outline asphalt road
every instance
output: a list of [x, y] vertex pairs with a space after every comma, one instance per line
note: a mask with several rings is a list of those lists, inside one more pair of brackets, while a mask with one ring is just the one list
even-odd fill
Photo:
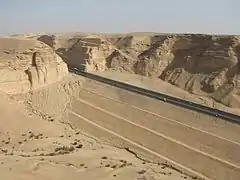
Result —
[[72, 111], [69, 116], [74, 126], [80, 128], [98, 138], [106, 140], [113, 144], [124, 147], [131, 147], [135, 152], [153, 157], [160, 162], [166, 162], [175, 167], [194, 176], [197, 176], [206, 179], [214, 179], [223, 180], [230, 179], [237, 180], [240, 176], [240, 158], [239, 154], [240, 150], [240, 126], [237, 124], [219, 120], [219, 117], [204, 114], [178, 106], [153, 98], [112, 86], [91, 80], [86, 83], [80, 94], [80, 98], [74, 101], [72, 107]]
[[104, 83], [133, 92], [146, 96], [153, 98], [173, 104], [179, 106], [192, 110], [202, 113], [217, 117], [224, 120], [230, 121], [234, 123], [240, 124], [240, 116], [226, 112], [216, 109], [205, 106], [192, 102], [181, 99], [164, 94], [146, 89], [138, 87], [128, 84], [121, 82], [96, 75], [71, 68], [70, 67], [70, 72], [79, 75], [83, 76], [90, 79], [98, 81]]

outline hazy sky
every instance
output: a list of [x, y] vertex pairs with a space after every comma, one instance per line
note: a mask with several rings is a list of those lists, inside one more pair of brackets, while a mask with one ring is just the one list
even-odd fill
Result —
[[201, 33], [234, 34], [240, 34], [240, 0], [0, 0], [0, 34], [6, 34], [32, 32], [68, 32], [66, 31], [110, 32], [114, 33], [121, 32], [130, 32], [143, 31], [154, 32]]

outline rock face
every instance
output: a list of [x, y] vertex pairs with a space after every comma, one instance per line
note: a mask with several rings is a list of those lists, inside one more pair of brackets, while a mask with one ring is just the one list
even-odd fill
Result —
[[230, 107], [240, 108], [240, 38], [237, 36], [221, 36], [199, 35], [164, 35], [144, 33], [112, 36], [111, 35], [86, 37], [87, 36], [73, 36], [66, 38], [50, 36], [49, 37], [43, 36], [39, 37], [40, 40], [53, 47], [60, 56], [71, 66], [81, 68], [87, 71], [103, 71], [110, 70], [128, 73], [137, 74], [154, 78], [159, 78], [190, 92], [194, 94], [208, 96]]
[[167, 66], [170, 64], [174, 57], [173, 52], [172, 54], [171, 49], [174, 44], [176, 40], [176, 38], [166, 37], [159, 37], [155, 36], [157, 37], [153, 37], [152, 42], [149, 48], [142, 52], [137, 56], [138, 60], [136, 63], [136, 67], [135, 72], [138, 74], [146, 76], [156, 76], [156, 77], [160, 76]]
[[67, 66], [62, 60], [50, 47], [43, 43], [39, 41], [22, 38], [0, 38], [0, 91], [2, 91], [11, 94], [22, 93], [30, 91], [28, 90], [33, 90], [55, 82], [61, 80], [64, 76], [68, 75], [68, 71]]
[[240, 70], [239, 48], [240, 42], [238, 38], [233, 36], [223, 37], [200, 35], [194, 35], [183, 38], [179, 38], [179, 39], [172, 48], [172, 53], [174, 54], [174, 58], [169, 66], [164, 71], [161, 75], [160, 78], [188, 91], [195, 94], [208, 95], [216, 100], [221, 102], [228, 106], [236, 108], [240, 108], [240, 95], [239, 97], [240, 89], [239, 82], [240, 78], [239, 74]]
[[89, 72], [94, 71], [104, 71], [106, 68], [106, 56], [108, 56], [110, 49], [108, 46], [106, 46], [104, 42], [99, 38], [88, 36], [87, 37], [83, 36], [73, 36], [67, 37], [51, 36], [43, 35], [45, 36], [41, 36], [37, 39], [45, 43], [54, 49], [70, 67], [73, 67], [81, 69]]

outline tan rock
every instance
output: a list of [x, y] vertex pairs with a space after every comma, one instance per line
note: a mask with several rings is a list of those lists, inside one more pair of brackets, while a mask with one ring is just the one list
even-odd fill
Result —
[[[239, 79], [240, 57], [240, 38], [237, 36], [218, 36], [191, 34], [179, 35], [166, 35], [150, 33], [133, 33], [124, 35], [74, 35], [68, 36], [64, 35], [60, 36], [43, 36], [38, 38], [52, 47], [55, 42], [55, 51], [71, 66], [83, 69], [90, 72], [97, 71], [104, 71], [108, 70], [142, 75], [153, 78], [160, 78], [185, 90], [193, 94], [202, 95], [213, 98], [218, 101], [228, 106], [237, 107], [240, 88], [236, 85]], [[229, 89], [229, 84], [233, 84], [233, 87]]]
[[68, 74], [67, 66], [57, 54], [50, 47], [39, 41], [21, 38], [0, 38], [0, 61], [1, 65], [0, 74], [0, 90], [7, 93], [11, 94], [20, 93], [26, 92], [33, 89], [36, 89], [55, 82], [60, 80]]
[[79, 68], [89, 72], [94, 71], [104, 71], [106, 68], [106, 56], [108, 56], [111, 48], [104, 42], [99, 38], [95, 36], [90, 36], [84, 37], [80, 36], [62, 37], [43, 35], [37, 39], [45, 43], [55, 49], [58, 54], [63, 58], [65, 62], [67, 62], [69, 66]]

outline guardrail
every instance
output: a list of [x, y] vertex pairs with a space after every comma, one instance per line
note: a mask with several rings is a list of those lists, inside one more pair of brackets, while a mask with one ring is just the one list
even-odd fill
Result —
[[121, 82], [111, 79], [103, 77], [97, 75], [82, 71], [76, 70], [72, 68], [69, 68], [70, 73], [71, 72], [85, 77], [91, 79], [120, 88], [133, 92], [146, 96], [160, 100], [164, 101], [171, 104], [183, 107], [188, 109], [206, 114], [229, 121], [233, 122], [234, 123], [240, 124], [240, 116], [216, 109], [205, 106], [192, 102], [181, 99], [164, 94], [150, 90], [142, 88], [125, 83]]

